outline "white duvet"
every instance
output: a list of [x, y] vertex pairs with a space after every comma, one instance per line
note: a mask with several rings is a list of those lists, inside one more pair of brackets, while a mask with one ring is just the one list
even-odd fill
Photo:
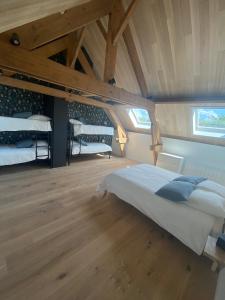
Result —
[[15, 118], [10, 117], [6, 117], [0, 116], [0, 130], [1, 132], [6, 131], [37, 131], [48, 132], [52, 130], [50, 121], [45, 121], [29, 119]]
[[[207, 180], [198, 185], [198, 188], [192, 193], [189, 201], [176, 203], [157, 196], [155, 192], [168, 183], [181, 175], [176, 173], [153, 166], [145, 164], [138, 165], [118, 170], [105, 177], [98, 187], [98, 191], [107, 191], [116, 195], [121, 199], [132, 205], [149, 217], [162, 227], [172, 234], [198, 254], [200, 255], [203, 251], [208, 237], [215, 226], [219, 221], [222, 225], [222, 217], [225, 217], [222, 204], [225, 198], [225, 187], [219, 185], [212, 181]], [[211, 193], [217, 198], [218, 202], [215, 206], [209, 200], [210, 193], [206, 197], [208, 200], [204, 201], [204, 192]], [[201, 192], [201, 197], [196, 196], [197, 191]], [[210, 209], [214, 206], [214, 210]]]
[[81, 135], [108, 135], [113, 136], [114, 134], [114, 129], [113, 127], [101, 126], [90, 125], [80, 124], [74, 124], [74, 136]]
[[[0, 166], [12, 165], [15, 164], [24, 163], [36, 160], [36, 149], [35, 147], [27, 148], [18, 148], [17, 149], [15, 145], [1, 145], [0, 148]], [[48, 150], [47, 146], [46, 148], [42, 147], [44, 148], [38, 148], [38, 155], [45, 155], [40, 157], [40, 159], [47, 159], [48, 157]]]
[[102, 153], [111, 152], [112, 150], [111, 146], [108, 145], [103, 143], [87, 143], [86, 142], [87, 146], [80, 145], [79, 143], [75, 142], [73, 142], [72, 154], [74, 155], [81, 154], [93, 154]]

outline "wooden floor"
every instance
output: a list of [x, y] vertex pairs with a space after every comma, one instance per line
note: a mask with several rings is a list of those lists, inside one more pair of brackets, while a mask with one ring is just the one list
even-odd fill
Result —
[[179, 299], [200, 300], [209, 300], [213, 299], [217, 276], [210, 269], [210, 263], [206, 257], [199, 257], [166, 232], [140, 213], [114, 196], [101, 197], [95, 193], [95, 189], [102, 177], [116, 169], [133, 163], [122, 158], [99, 158], [74, 161], [69, 168], [49, 169], [45, 167], [29, 166], [20, 166], [0, 169], [0, 299], [31, 300], [77, 300], [94, 299], [98, 300], [119, 299], [140, 300], [144, 299], [153, 300], [175, 300]]

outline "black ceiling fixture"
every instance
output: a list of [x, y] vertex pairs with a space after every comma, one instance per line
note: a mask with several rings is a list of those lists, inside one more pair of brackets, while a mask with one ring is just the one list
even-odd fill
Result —
[[17, 33], [12, 33], [10, 40], [10, 42], [12, 45], [19, 46], [20, 45], [20, 41], [19, 37]]

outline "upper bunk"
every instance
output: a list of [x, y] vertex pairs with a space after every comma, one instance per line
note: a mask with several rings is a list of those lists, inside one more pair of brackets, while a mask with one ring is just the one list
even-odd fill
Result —
[[90, 125], [84, 124], [78, 120], [72, 119], [70, 119], [70, 123], [73, 128], [73, 130], [74, 136], [83, 135], [104, 135], [113, 136], [114, 134], [114, 129], [115, 128], [106, 126]]
[[40, 115], [34, 115], [29, 118], [22, 118], [10, 117], [0, 116], [0, 132], [9, 131], [33, 131], [48, 132], [52, 131], [50, 119], [49, 117]]

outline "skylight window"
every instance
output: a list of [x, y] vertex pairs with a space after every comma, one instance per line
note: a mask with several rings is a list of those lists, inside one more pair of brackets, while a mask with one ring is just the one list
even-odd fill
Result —
[[129, 117], [130, 117], [133, 124], [136, 128], [145, 129], [150, 129], [151, 127], [151, 122], [149, 116], [148, 111], [144, 109], [132, 108], [134, 109], [129, 109]]
[[202, 108], [194, 108], [193, 111], [193, 134], [196, 135], [206, 136], [220, 138], [224, 138], [225, 140], [225, 106], [224, 108], [214, 107], [208, 107]]

